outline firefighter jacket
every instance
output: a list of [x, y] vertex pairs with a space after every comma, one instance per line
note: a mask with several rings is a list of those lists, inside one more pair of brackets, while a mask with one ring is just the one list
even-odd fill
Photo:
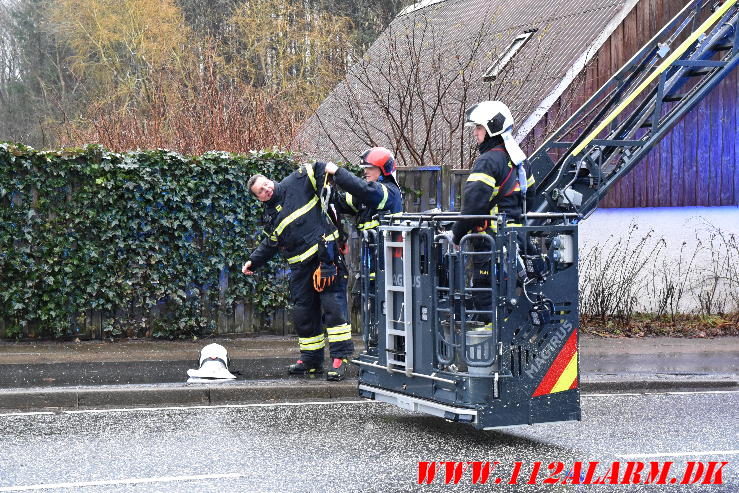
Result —
[[[264, 226], [265, 237], [251, 255], [252, 269], [263, 266], [279, 251], [289, 264], [301, 264], [312, 259], [319, 254], [332, 256], [335, 241], [338, 237], [338, 230], [321, 205], [320, 192], [324, 184], [325, 172], [325, 163], [318, 162], [314, 164], [305, 164], [280, 182], [276, 183], [272, 198], [265, 203]], [[333, 258], [320, 258], [325, 262], [333, 261]]]
[[339, 213], [351, 214], [356, 216], [357, 230], [362, 231], [378, 227], [380, 221], [374, 216], [402, 212], [402, 195], [398, 186], [392, 178], [383, 178], [375, 182], [369, 182], [357, 177], [344, 168], [339, 168], [334, 176], [334, 183], [346, 192], [335, 195], [333, 201]]
[[[517, 170], [511, 161], [500, 137], [494, 137], [486, 140], [479, 146], [480, 156], [476, 159], [471, 173], [468, 178], [463, 191], [463, 205], [461, 215], [491, 215], [505, 212], [508, 220], [519, 221], [523, 210], [523, 199], [517, 176]], [[484, 227], [484, 221], [467, 220], [456, 222], [453, 228], [453, 242], [458, 245], [462, 237], [475, 227]], [[527, 196], [532, 191], [535, 181], [530, 169], [526, 169], [527, 183]]]

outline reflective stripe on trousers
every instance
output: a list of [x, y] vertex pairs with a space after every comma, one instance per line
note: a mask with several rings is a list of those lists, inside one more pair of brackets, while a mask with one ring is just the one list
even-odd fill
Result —
[[304, 337], [299, 337], [299, 347], [301, 351], [311, 351], [320, 349], [324, 349], [326, 340], [324, 333], [319, 335], [312, 337], [302, 338]]
[[348, 323], [334, 327], [330, 327], [326, 328], [329, 343], [343, 341], [347, 340], [351, 338], [351, 325]]

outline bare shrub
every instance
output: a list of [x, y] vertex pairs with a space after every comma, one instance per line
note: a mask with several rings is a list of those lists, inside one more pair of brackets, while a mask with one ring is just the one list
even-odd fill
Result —
[[637, 224], [632, 224], [627, 238], [617, 240], [612, 236], [603, 244], [595, 245], [580, 261], [580, 311], [583, 315], [595, 317], [605, 322], [607, 318], [614, 317], [628, 324], [638, 305], [639, 297], [649, 292], [647, 279], [651, 272], [648, 268], [660, 254], [666, 245], [664, 239], [659, 239], [656, 245], [652, 248], [653, 229], [636, 241], [635, 234], [638, 229]]
[[734, 234], [729, 234], [715, 227], [711, 226], [707, 247], [710, 253], [710, 262], [700, 271], [704, 274], [698, 280], [695, 294], [699, 307], [699, 313], [704, 316], [723, 315], [731, 311], [739, 312], [739, 242]]
[[622, 327], [628, 325], [635, 313], [641, 312], [639, 326], [651, 321], [661, 327], [667, 322], [677, 327], [693, 324], [697, 327], [702, 325], [694, 320], [712, 321], [723, 327], [727, 324], [735, 324], [739, 316], [739, 237], [708, 224], [707, 232], [701, 231], [694, 246], [685, 241], [681, 244], [678, 255], [669, 255], [666, 249], [668, 245], [664, 238], [656, 239], [652, 230], [638, 240], [635, 234], [638, 228], [632, 223], [627, 239], [617, 240], [613, 237], [592, 247], [580, 260], [580, 307], [582, 315], [605, 324], [613, 321]]
[[695, 264], [696, 257], [701, 248], [701, 243], [694, 249], [691, 256], [686, 251], [687, 242], [684, 241], [681, 246], [679, 256], [676, 263], [673, 258], [663, 257], [660, 265], [656, 268], [652, 278], [650, 294], [656, 302], [656, 315], [660, 317], [669, 314], [670, 318], [674, 323], [678, 314], [682, 313], [684, 297], [691, 291], [695, 276], [698, 270]]

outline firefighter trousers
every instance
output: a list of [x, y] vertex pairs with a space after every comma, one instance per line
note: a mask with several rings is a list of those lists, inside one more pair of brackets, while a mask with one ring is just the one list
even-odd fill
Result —
[[347, 295], [347, 270], [342, 261], [338, 262], [338, 274], [332, 283], [319, 293], [313, 287], [313, 273], [319, 265], [318, 257], [291, 267], [290, 278], [290, 294], [294, 327], [299, 338], [300, 358], [308, 367], [318, 367], [322, 365], [327, 340], [331, 359], [351, 357], [354, 350], [351, 334], [351, 325], [348, 312]]

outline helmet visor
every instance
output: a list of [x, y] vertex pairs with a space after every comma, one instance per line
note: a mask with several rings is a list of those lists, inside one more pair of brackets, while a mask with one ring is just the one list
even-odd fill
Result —
[[482, 123], [476, 121], [473, 119], [473, 115], [474, 111], [478, 108], [479, 104], [475, 104], [469, 108], [465, 111], [465, 126], [475, 126]]

